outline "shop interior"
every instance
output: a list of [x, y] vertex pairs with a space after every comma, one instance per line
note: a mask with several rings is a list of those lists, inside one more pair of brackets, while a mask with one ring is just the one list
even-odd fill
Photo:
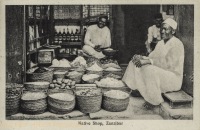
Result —
[[[5, 29], [6, 29], [6, 94], [6, 120], [66, 120], [119, 119], [137, 120], [138, 119], [160, 120], [171, 119], [193, 119], [193, 109], [192, 105], [193, 91], [194, 41], [194, 5], [161, 5], [156, 5], [6, 5], [5, 9], [6, 23]], [[185, 100], [182, 96], [179, 101], [172, 102], [167, 96], [165, 102], [158, 107], [152, 110], [145, 110], [141, 108], [144, 100], [138, 92], [135, 93], [128, 88], [121, 88], [129, 96], [123, 100], [116, 99], [116, 102], [112, 100], [102, 103], [105, 98], [97, 94], [107, 92], [106, 88], [99, 89], [101, 85], [98, 85], [105, 75], [113, 76], [117, 79], [113, 83], [121, 80], [128, 64], [132, 57], [136, 54], [148, 55], [145, 44], [147, 37], [148, 29], [153, 23], [153, 18], [156, 13], [161, 13], [163, 18], [172, 18], [176, 20], [178, 24], [177, 30], [175, 35], [183, 42], [185, 51], [183, 82], [180, 92], [187, 96]], [[86, 55], [82, 51], [85, 35], [89, 26], [96, 24], [100, 16], [107, 16], [108, 18], [106, 25], [110, 30], [111, 36], [111, 48], [116, 52], [111, 55], [107, 54], [107, 59], [99, 60]], [[118, 67], [119, 71], [110, 72], [105, 70], [99, 73], [102, 76], [97, 77], [93, 77], [93, 80], [84, 80], [84, 74], [86, 79], [88, 74], [95, 74], [85, 68], [91, 67], [90, 63], [101, 66], [111, 63]], [[57, 97], [64, 99], [58, 101], [50, 95], [61, 94]], [[84, 92], [92, 95], [86, 95], [83, 99]], [[36, 100], [30, 100], [32, 96]], [[32, 73], [39, 68], [38, 72]]]

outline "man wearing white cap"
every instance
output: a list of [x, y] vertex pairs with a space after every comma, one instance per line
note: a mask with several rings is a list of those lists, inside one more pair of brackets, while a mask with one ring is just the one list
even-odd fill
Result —
[[170, 18], [168, 18], [162, 23], [161, 30], [161, 36], [162, 40], [158, 42], [157, 46], [155, 47], [154, 51], [151, 52], [148, 57], [143, 56], [139, 55], [134, 55], [127, 68], [122, 80], [126, 83], [126, 85], [132, 89], [133, 90], [138, 90], [142, 96], [143, 96], [146, 101], [144, 105], [145, 108], [150, 109], [157, 105], [158, 105], [164, 101], [161, 94], [164, 93], [172, 91], [177, 91], [181, 89], [183, 76], [184, 54], [184, 47], [182, 42], [177, 38], [174, 35], [177, 28], [177, 22]]

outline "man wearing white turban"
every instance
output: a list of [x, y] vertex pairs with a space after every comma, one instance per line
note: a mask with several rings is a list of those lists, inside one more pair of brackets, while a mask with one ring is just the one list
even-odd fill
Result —
[[138, 90], [143, 97], [146, 101], [145, 105], [143, 106], [149, 109], [150, 109], [157, 105], [158, 105], [164, 101], [162, 97], [162, 93], [164, 93], [172, 91], [177, 91], [181, 89], [183, 76], [184, 54], [184, 47], [182, 42], [177, 38], [174, 35], [177, 28], [177, 23], [173, 19], [169, 18], [162, 23], [161, 30], [161, 36], [162, 40], [158, 42], [157, 46], [155, 47], [154, 51], [151, 52], [148, 57], [143, 56], [139, 55], [134, 55], [128, 66], [122, 79], [126, 84], [129, 87], [133, 90]]

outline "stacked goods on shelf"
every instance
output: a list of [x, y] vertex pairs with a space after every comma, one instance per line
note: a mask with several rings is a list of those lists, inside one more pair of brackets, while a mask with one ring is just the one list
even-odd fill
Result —
[[101, 89], [97, 89], [93, 88], [94, 89], [82, 89], [76, 90], [75, 95], [76, 93], [76, 98], [77, 106], [80, 111], [84, 113], [93, 113], [99, 111], [101, 109], [102, 97]]
[[25, 82], [24, 84], [24, 88], [29, 91], [47, 91], [49, 87], [49, 84], [51, 83], [47, 82]]
[[33, 68], [29, 70], [28, 70], [26, 74], [27, 74], [27, 81], [30, 82], [38, 82], [43, 81], [52, 82], [53, 76], [53, 69], [48, 68], [44, 67], [35, 67], [37, 68]]
[[50, 112], [58, 114], [65, 114], [70, 112], [74, 109], [75, 105], [75, 96], [72, 94], [63, 92], [59, 92], [57, 93], [52, 93], [48, 95], [48, 108]]
[[102, 107], [104, 109], [108, 111], [114, 112], [118, 112], [126, 110], [128, 106], [129, 102], [129, 94], [125, 92], [118, 90], [112, 90], [108, 91], [103, 94]]
[[23, 113], [28, 114], [40, 114], [45, 112], [47, 108], [47, 103], [46, 99], [47, 95], [45, 93], [41, 92], [31, 92], [30, 91], [23, 93], [23, 94], [21, 98], [21, 108]]
[[17, 113], [18, 113], [20, 105], [21, 91], [22, 88], [16, 87], [16, 86], [15, 84], [13, 88], [13, 85], [7, 84], [6, 85], [6, 114], [7, 116], [16, 114]]

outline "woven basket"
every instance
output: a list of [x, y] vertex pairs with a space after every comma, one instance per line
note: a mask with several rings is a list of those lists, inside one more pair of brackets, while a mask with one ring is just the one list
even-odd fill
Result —
[[53, 75], [53, 79], [62, 78], [62, 79], [66, 77], [65, 76], [67, 73], [67, 71], [62, 71], [65, 73], [59, 73], [61, 74], [55, 72], [60, 72], [60, 69], [59, 71], [55, 71]]
[[29, 91], [41, 91], [39, 90], [43, 91], [47, 91], [49, 87], [50, 82], [49, 84], [49, 82], [25, 82], [24, 85], [25, 89]]
[[104, 76], [110, 74], [111, 73], [116, 75], [121, 76], [123, 75], [122, 71], [105, 71], [104, 69], [103, 74]]
[[[41, 99], [33, 100], [23, 100], [21, 97], [21, 108], [23, 113], [30, 114], [40, 114], [46, 111], [47, 107], [47, 103], [46, 96], [42, 97]], [[36, 92], [31, 92], [33, 93], [38, 93]], [[26, 92], [29, 93], [30, 93], [30, 92]]]
[[48, 107], [50, 112], [58, 114], [66, 114], [70, 112], [74, 109], [75, 105], [75, 95], [73, 99], [74, 100], [68, 101], [67, 101], [55, 99], [50, 96], [51, 94], [48, 96]]
[[49, 67], [49, 68], [54, 70], [52, 71], [68, 71], [72, 68], [70, 67]]
[[99, 111], [101, 108], [102, 98], [102, 94], [100, 88], [99, 90], [99, 95], [93, 96], [89, 96], [77, 95], [76, 93], [76, 98], [77, 106], [80, 111], [84, 113], [93, 113]]
[[102, 93], [104, 93], [111, 90], [120, 90], [129, 94], [133, 91], [129, 88], [127, 87], [104, 87], [98, 86], [98, 88], [102, 89]]
[[[7, 86], [6, 91], [6, 116], [11, 116], [9, 115], [17, 114], [19, 110], [20, 105], [21, 91], [23, 89], [19, 88], [8, 88]], [[18, 92], [18, 95], [12, 96], [11, 95], [9, 92], [11, 91], [11, 90], [16, 92], [17, 94]]]
[[102, 76], [103, 76], [103, 71], [94, 71], [86, 70], [86, 73], [89, 74], [96, 74]]
[[106, 95], [103, 95], [102, 108], [108, 111], [114, 112], [118, 112], [126, 110], [128, 106], [129, 102], [129, 97], [128, 97], [124, 99], [117, 99], [105, 96]]
[[51, 83], [53, 79], [53, 70], [48, 70], [50, 71], [47, 71], [43, 73], [26, 73], [27, 75], [27, 81], [30, 82], [35, 82], [46, 81]]

